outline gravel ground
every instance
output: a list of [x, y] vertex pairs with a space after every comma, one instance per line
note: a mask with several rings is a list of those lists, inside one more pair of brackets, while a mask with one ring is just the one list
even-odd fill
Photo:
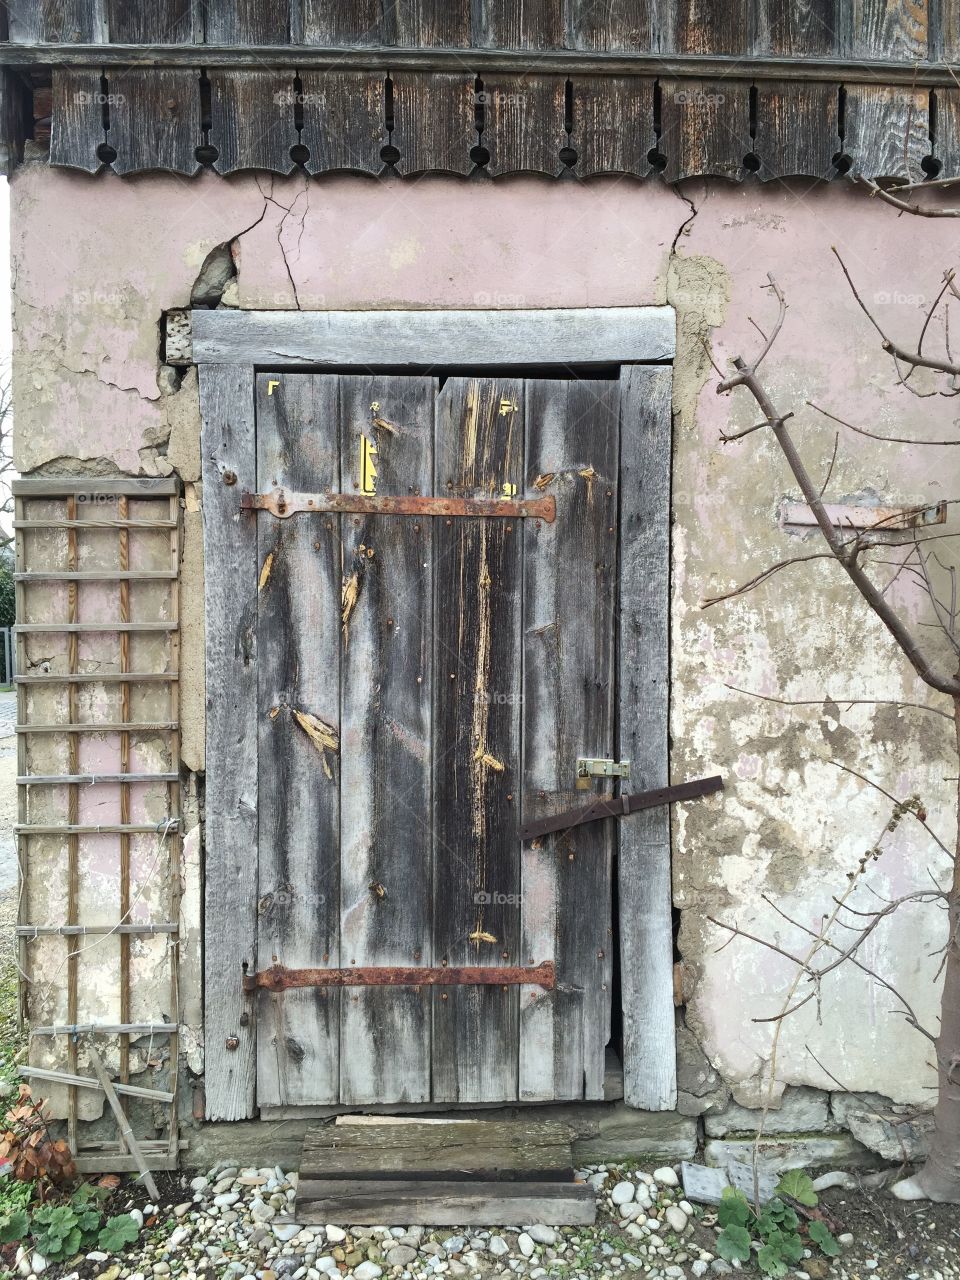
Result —
[[[272, 1168], [240, 1170], [220, 1165], [201, 1176], [161, 1176], [162, 1207], [144, 1202], [141, 1190], [118, 1190], [108, 1211], [130, 1210], [142, 1226], [141, 1238], [120, 1257], [97, 1252], [48, 1268], [24, 1251], [8, 1247], [11, 1275], [108, 1280], [224, 1277], [228, 1280], [379, 1280], [439, 1280], [443, 1277], [607, 1280], [616, 1277], [681, 1280], [743, 1272], [744, 1276], [760, 1276], [755, 1267], [733, 1267], [715, 1256], [716, 1238], [711, 1209], [686, 1203], [670, 1167], [651, 1171], [599, 1166], [579, 1172], [598, 1190], [598, 1221], [594, 1227], [555, 1228], [533, 1223], [525, 1228], [393, 1226], [301, 1227], [291, 1219], [297, 1176]], [[955, 1207], [903, 1205], [887, 1196], [832, 1192], [820, 1202], [849, 1234], [842, 1256], [832, 1262], [818, 1255], [804, 1260], [787, 1280], [951, 1280], [959, 1275], [960, 1218]]]

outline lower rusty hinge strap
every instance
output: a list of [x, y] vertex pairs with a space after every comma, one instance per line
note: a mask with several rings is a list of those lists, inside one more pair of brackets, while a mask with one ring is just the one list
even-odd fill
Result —
[[376, 986], [537, 985], [548, 990], [554, 989], [556, 984], [554, 962], [545, 962], [533, 967], [491, 967], [467, 966], [409, 967], [387, 966], [326, 969], [320, 968], [293, 969], [278, 965], [243, 977], [243, 990], [249, 994], [261, 989], [277, 992], [297, 988]]
[[298, 513], [325, 513], [416, 516], [421, 517], [463, 517], [536, 518], [552, 524], [556, 515], [556, 501], [553, 495], [534, 499], [518, 498], [455, 498], [414, 495], [398, 496], [340, 493], [299, 493], [278, 488], [266, 493], [242, 492], [240, 500], [241, 510], [264, 510], [279, 518], [287, 518]]
[[649, 808], [699, 797], [723, 790], [723, 780], [719, 774], [683, 783], [647, 791], [627, 794], [614, 798], [599, 799], [590, 805], [577, 809], [567, 810], [556, 815], [526, 822], [520, 828], [521, 839], [528, 840], [557, 831], [565, 831], [578, 826], [610, 817], [620, 817]]

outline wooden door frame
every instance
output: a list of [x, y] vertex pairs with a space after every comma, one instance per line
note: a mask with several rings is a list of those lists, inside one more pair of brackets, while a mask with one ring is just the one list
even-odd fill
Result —
[[[206, 646], [206, 788], [204, 962], [205, 1111], [207, 1120], [240, 1120], [256, 1115], [256, 1020], [251, 1000], [242, 990], [243, 967], [256, 964], [257, 750], [256, 586], [258, 571], [255, 521], [240, 517], [239, 493], [256, 488], [255, 379], [257, 370], [365, 370], [374, 365], [396, 371], [455, 366], [484, 369], [620, 366], [623, 389], [621, 408], [621, 632], [618, 650], [620, 755], [632, 760], [632, 788], [664, 786], [668, 780], [671, 367], [675, 351], [675, 312], [665, 306], [531, 310], [278, 311], [198, 310], [191, 312], [193, 352], [200, 383]], [[620, 824], [618, 869], [625, 1101], [644, 1110], [670, 1110], [676, 1105], [670, 821], [665, 807], [641, 813]]]

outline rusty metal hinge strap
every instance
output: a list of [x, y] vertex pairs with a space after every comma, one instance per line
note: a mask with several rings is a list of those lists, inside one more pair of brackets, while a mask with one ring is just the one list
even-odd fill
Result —
[[425, 517], [461, 517], [536, 518], [552, 524], [556, 515], [556, 501], [553, 495], [535, 499], [489, 498], [449, 498], [414, 495], [397, 496], [339, 493], [299, 493], [277, 488], [267, 493], [242, 492], [240, 499], [240, 510], [265, 510], [282, 520], [298, 513], [315, 513], [393, 515]]
[[545, 962], [533, 967], [495, 967], [461, 966], [413, 967], [388, 966], [337, 968], [332, 969], [316, 968], [293, 969], [278, 965], [243, 977], [243, 990], [250, 995], [260, 989], [276, 992], [297, 988], [345, 987], [352, 986], [383, 986], [536, 985], [548, 990], [554, 989], [556, 984], [554, 963]]
[[600, 799], [588, 806], [564, 811], [556, 815], [526, 822], [520, 828], [521, 839], [528, 840], [557, 831], [566, 830], [591, 822], [610, 817], [623, 817], [635, 812], [665, 804], [696, 798], [722, 790], [723, 782], [719, 774], [653, 790]]

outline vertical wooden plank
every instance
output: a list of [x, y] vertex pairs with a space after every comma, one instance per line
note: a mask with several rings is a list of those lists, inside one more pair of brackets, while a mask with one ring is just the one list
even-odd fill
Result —
[[831, 56], [840, 57], [849, 44], [847, 29], [850, 19], [850, 7], [839, 0], [791, 0], [790, 4], [779, 0], [756, 0], [755, 28], [753, 42], [753, 53], [797, 57]]
[[98, 72], [85, 69], [77, 71], [54, 69], [52, 81], [53, 85], [50, 160], [50, 165], [77, 168], [90, 173], [97, 172], [103, 165], [96, 151], [106, 139], [103, 123], [103, 113], [101, 79]]
[[559, 49], [565, 45], [564, 0], [526, 0], [519, 4], [514, 0], [472, 0], [472, 45], [480, 47], [493, 47], [509, 49]]
[[392, 43], [393, 24], [390, 5], [380, 0], [354, 0], [350, 3], [330, 3], [330, 0], [304, 0], [303, 9], [304, 43], [331, 46], [354, 45], [372, 45]]
[[208, 140], [220, 153], [213, 166], [219, 174], [227, 174], [242, 169], [259, 169], [285, 174], [291, 173], [296, 167], [289, 150], [300, 141], [295, 125], [295, 88], [293, 72], [275, 71], [225, 71], [217, 69], [209, 72], [211, 92], [211, 124]]
[[660, 51], [662, 32], [659, 15], [648, 0], [608, 0], [600, 6], [595, 0], [566, 0], [567, 45], [572, 48], [587, 51]]
[[[663, 366], [626, 366], [621, 378], [619, 721], [619, 757], [631, 759], [631, 791], [664, 786], [668, 780], [669, 611], [669, 526], [671, 459], [671, 369]], [[649, 1110], [670, 1110], [676, 1106], [676, 1062], [673, 993], [673, 955], [670, 821], [668, 806], [644, 811], [619, 824], [619, 862], [618, 885], [625, 1099], [629, 1106]]]
[[941, 163], [940, 177], [951, 177], [960, 175], [960, 90], [956, 89], [951, 90], [939, 89], [935, 91], [937, 104], [935, 134], [933, 153]]
[[[547, 816], [589, 801], [589, 794], [576, 790], [575, 759], [580, 755], [611, 758], [614, 754], [615, 638], [617, 619], [617, 477], [619, 454], [619, 382], [553, 379], [526, 382], [526, 492], [554, 494], [558, 505], [555, 524], [524, 521], [523, 656], [523, 820]], [[556, 991], [524, 986], [520, 994], [520, 1099], [531, 1101], [602, 1097], [606, 1045], [610, 1030], [612, 939], [611, 869], [614, 832], [610, 823], [596, 823], [525, 844], [522, 856], [521, 953], [527, 964], [553, 959], [558, 966]], [[610, 783], [598, 783], [595, 793], [610, 794]]]
[[929, 135], [929, 105], [927, 92], [875, 85], [851, 84], [846, 87], [846, 98], [843, 151], [852, 158], [852, 173], [870, 178], [889, 177], [907, 178], [911, 181], [922, 181], [921, 161], [931, 150]]
[[205, 20], [205, 41], [209, 44], [272, 44], [285, 45], [291, 43], [290, 17], [293, 0], [219, 0], [218, 3], [204, 6]]
[[122, 90], [111, 105], [108, 141], [118, 153], [111, 166], [120, 174], [162, 169], [192, 176], [200, 169], [195, 150], [202, 142], [199, 74], [191, 70], [152, 68], [146, 71], [131, 71], [122, 76]]
[[301, 141], [310, 153], [305, 167], [312, 174], [335, 170], [350, 170], [378, 174], [385, 167], [380, 152], [389, 139], [385, 121], [385, 77], [378, 73], [352, 72], [304, 72], [301, 77], [303, 119]]
[[396, 26], [395, 37], [397, 45], [411, 47], [433, 47], [468, 48], [471, 43], [471, 29], [470, 0], [399, 0], [393, 7]]
[[852, 31], [850, 57], [857, 59], [884, 59], [913, 62], [926, 59], [928, 47], [928, 0], [852, 0]]
[[701, 0], [670, 0], [672, 35], [672, 53], [745, 55], [749, 52], [750, 26], [750, 0], [726, 0], [722, 3], [705, 3]]
[[470, 151], [478, 144], [475, 80], [471, 74], [447, 75], [428, 73], [401, 72], [393, 77], [394, 124], [389, 140], [401, 152], [396, 168], [405, 176], [426, 171], [443, 171], [466, 175], [474, 166]]
[[661, 115], [662, 129], [660, 148], [667, 160], [664, 176], [666, 181], [676, 181], [688, 176], [717, 176], [736, 180], [744, 175], [743, 159], [752, 149], [749, 112], [749, 87], [745, 82], [679, 79], [661, 81]]
[[[408, 516], [356, 517], [344, 517], [341, 731], [341, 949], [344, 965], [377, 966], [431, 964], [432, 906], [431, 724], [432, 720], [432, 520]], [[425, 1102], [430, 1100], [431, 995], [428, 988], [370, 987], [343, 991], [341, 1019], [340, 1102], [347, 1103]], [[341, 454], [345, 492], [360, 489], [363, 440], [375, 446], [376, 493], [384, 495], [430, 494], [433, 483], [434, 406], [438, 380], [426, 377], [342, 377], [341, 382]]]
[[657, 143], [654, 127], [654, 81], [631, 77], [579, 76], [573, 80], [573, 129], [570, 141], [578, 155], [573, 171], [581, 178], [603, 173], [646, 175], [652, 168], [646, 156]]
[[255, 517], [239, 514], [239, 492], [256, 487], [256, 467], [253, 372], [245, 368], [202, 365], [199, 371], [202, 423], [203, 527], [205, 565], [217, 568], [207, 574], [205, 589], [206, 667], [206, 802], [205, 973], [204, 1006], [206, 1118], [229, 1120], [250, 1117], [255, 1109], [255, 1020], [250, 1000], [242, 991], [242, 965], [256, 966], [257, 763], [256, 600], [257, 570]]
[[955, 65], [960, 61], [960, 7], [948, 0], [941, 0], [941, 10], [940, 21], [938, 25], [939, 47], [931, 52], [931, 57], [939, 57], [942, 61]]
[[[520, 754], [522, 532], [516, 522], [498, 519], [440, 520], [435, 530], [434, 887], [434, 964], [513, 966], [520, 963], [518, 799]], [[523, 485], [523, 387], [522, 380], [450, 378], [439, 393], [436, 427], [435, 492], [452, 496], [491, 496], [503, 493], [504, 485]], [[435, 1101], [501, 1101], [517, 1097], [518, 1061], [518, 988], [465, 986], [433, 991], [433, 1097]]]
[[[289, 967], [335, 967], [340, 964], [339, 777], [341, 540], [340, 517], [301, 515], [284, 521], [262, 512], [258, 516], [258, 609], [259, 870], [257, 965], [260, 970], [277, 961]], [[278, 486], [309, 492], [340, 491], [337, 376], [262, 374], [257, 375], [257, 486], [262, 492]], [[288, 1105], [338, 1101], [340, 991], [322, 988], [259, 995], [257, 1094], [259, 1105]], [[326, 749], [311, 736], [310, 727], [331, 735]]]
[[759, 177], [763, 180], [800, 175], [821, 178], [829, 176], [834, 169], [834, 158], [841, 150], [839, 127], [839, 86], [831, 83], [815, 83], [759, 82], [757, 86], [757, 125], [753, 148], [760, 161]]
[[103, 43], [107, 38], [106, 23], [102, 0], [30, 0], [30, 3], [7, 4], [9, 38], [12, 43]]
[[135, 5], [126, 0], [106, 0], [109, 39], [113, 43], [148, 44], [167, 44], [192, 43], [194, 36], [194, 26], [191, 0], [138, 0]]
[[495, 175], [516, 172], [537, 172], [556, 177], [564, 168], [559, 152], [568, 145], [565, 124], [565, 101], [566, 81], [564, 77], [495, 75], [483, 80], [482, 101], [484, 109], [484, 125], [480, 143], [489, 151], [488, 173]]

